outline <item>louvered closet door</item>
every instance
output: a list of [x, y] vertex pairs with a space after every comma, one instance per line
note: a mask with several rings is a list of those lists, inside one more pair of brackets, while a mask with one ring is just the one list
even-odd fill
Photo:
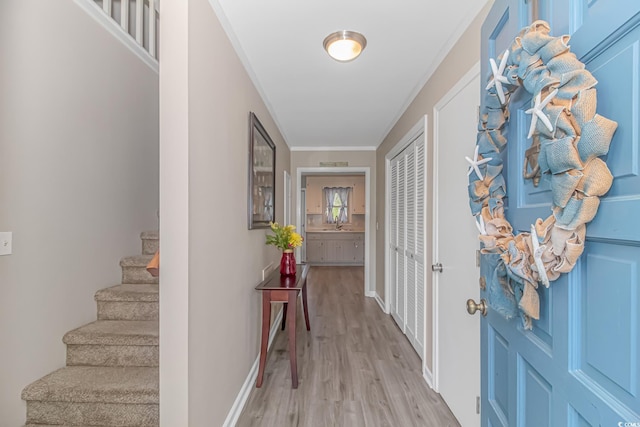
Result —
[[406, 235], [404, 252], [406, 267], [406, 325], [405, 332], [410, 342], [415, 346], [416, 338], [416, 264], [415, 260], [416, 226], [416, 210], [415, 143], [413, 143], [405, 150], [406, 172], [406, 196], [405, 201], [406, 223]]
[[391, 162], [390, 183], [390, 265], [391, 299], [390, 303], [392, 316], [416, 350], [420, 358], [424, 358], [425, 336], [425, 226], [425, 155], [424, 136], [422, 133]]
[[391, 161], [391, 184], [390, 189], [391, 195], [390, 200], [391, 204], [390, 215], [390, 261], [389, 259], [391, 293], [389, 292], [391, 314], [395, 321], [400, 325], [403, 323], [397, 314], [397, 301], [398, 273], [397, 269], [399, 252], [398, 247], [398, 175], [399, 163], [397, 158]]
[[425, 300], [425, 220], [425, 177], [426, 179], [425, 170], [426, 156], [424, 141], [422, 135], [415, 143], [416, 170], [415, 173], [415, 207], [416, 216], [415, 237], [415, 254], [414, 258], [416, 274], [416, 327], [415, 340], [413, 344], [420, 357], [424, 359], [425, 335], [425, 319], [426, 315], [425, 310], [426, 305]]
[[406, 263], [404, 254], [404, 250], [406, 243], [406, 186], [406, 161], [405, 156], [401, 156], [398, 161], [398, 199], [397, 203], [398, 225], [398, 237], [397, 275], [396, 292], [396, 308], [397, 322], [403, 332], [403, 334], [406, 330], [406, 319], [405, 315], [406, 299]]

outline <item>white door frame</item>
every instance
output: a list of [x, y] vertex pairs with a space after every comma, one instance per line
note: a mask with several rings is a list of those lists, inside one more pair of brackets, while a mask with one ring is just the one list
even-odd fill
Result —
[[365, 243], [364, 266], [364, 295], [368, 297], [376, 297], [375, 284], [373, 278], [375, 278], [375, 260], [372, 259], [371, 254], [370, 223], [370, 200], [371, 178], [370, 167], [357, 167], [298, 167], [296, 170], [296, 195], [297, 215], [296, 226], [301, 227], [304, 216], [304, 208], [301, 204], [301, 192], [302, 188], [301, 183], [302, 175], [309, 174], [343, 174], [364, 173], [365, 177]]
[[291, 176], [288, 171], [284, 170], [284, 175], [284, 224], [291, 224]]
[[[385, 303], [384, 308], [386, 315], [391, 312], [390, 300], [391, 290], [391, 264], [390, 260], [391, 254], [390, 250], [391, 236], [391, 161], [414, 141], [422, 132], [425, 146], [425, 177], [428, 182], [428, 158], [427, 141], [428, 115], [424, 115], [399, 141], [385, 156], [385, 256]], [[426, 356], [421, 354], [423, 375], [426, 381], [430, 384], [430, 373], [426, 365]], [[424, 266], [426, 271], [427, 266], [426, 257], [428, 243], [425, 236]], [[424, 318], [425, 319], [423, 343], [427, 348], [426, 337], [426, 312]], [[428, 201], [425, 193], [424, 202], [426, 207]], [[427, 309], [426, 300], [424, 306]]]
[[[439, 141], [438, 137], [439, 125], [439, 112], [463, 89], [480, 73], [480, 62], [477, 62], [436, 104], [433, 108], [433, 156], [434, 160], [432, 168], [432, 177], [433, 205], [432, 216], [433, 220], [432, 225], [432, 249], [433, 259], [432, 264], [437, 264], [439, 255], [438, 216], [438, 202], [439, 198], [438, 189], [438, 153]], [[437, 393], [439, 390], [439, 326], [438, 321], [439, 313], [438, 298], [440, 273], [432, 271], [432, 335], [433, 339], [432, 354], [432, 372], [433, 376], [432, 387]]]

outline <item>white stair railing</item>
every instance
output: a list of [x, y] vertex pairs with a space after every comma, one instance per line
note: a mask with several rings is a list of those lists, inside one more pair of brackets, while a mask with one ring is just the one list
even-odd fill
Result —
[[136, 32], [136, 40], [138, 44], [143, 45], [144, 23], [144, 1], [136, 1], [136, 27], [135, 25]]
[[158, 46], [157, 42], [158, 38], [157, 30], [159, 22], [159, 0], [75, 0], [75, 2], [91, 15], [95, 19], [126, 45], [146, 63], [156, 71], [158, 70]]
[[[153, 37], [149, 37], [149, 51], [152, 57], [157, 58], [157, 41], [156, 24], [157, 22], [155, 18], [156, 14], [156, 4], [157, 4], [156, 0], [149, 0], [149, 5], [150, 5], [149, 9], [153, 11], [151, 15], [153, 19], [149, 19], [149, 34], [153, 34]], [[158, 22], [159, 20], [159, 13], [158, 15]]]
[[[129, 10], [130, 4], [129, 0], [120, 0], [121, 2], [120, 24], [123, 30], [128, 33], [129, 31]], [[138, 0], [139, 3], [142, 0]]]

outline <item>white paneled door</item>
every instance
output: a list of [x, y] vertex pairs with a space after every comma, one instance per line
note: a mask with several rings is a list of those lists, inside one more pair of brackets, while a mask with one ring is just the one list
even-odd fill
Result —
[[479, 66], [475, 66], [434, 108], [434, 263], [442, 264], [442, 270], [433, 272], [436, 308], [434, 370], [436, 390], [440, 393], [462, 426], [469, 427], [480, 426], [480, 420], [478, 400], [480, 395], [480, 326], [479, 315], [471, 316], [466, 312], [466, 300], [472, 298], [479, 302], [479, 269], [476, 265], [476, 250], [479, 246], [474, 220], [469, 211], [467, 193], [468, 178], [466, 173], [468, 164], [464, 156], [472, 156], [475, 144], [477, 115], [479, 100]]
[[389, 257], [390, 299], [391, 315], [413, 345], [421, 359], [424, 359], [425, 337], [425, 279], [424, 275], [425, 217], [425, 158], [424, 131], [412, 138], [406, 148], [390, 161], [390, 214]]
[[[571, 272], [562, 275], [547, 288], [538, 285], [540, 304], [539, 320], [533, 320], [532, 330], [523, 329], [520, 315], [508, 320], [497, 311], [497, 303], [486, 289], [480, 293], [489, 303], [488, 315], [481, 320], [482, 391], [482, 427], [533, 426], [539, 427], [640, 426], [640, 228], [638, 224], [640, 211], [640, 0], [546, 0], [534, 9], [535, 2], [516, 0], [496, 0], [481, 29], [482, 77], [491, 75], [490, 58], [495, 58], [511, 46], [520, 29], [532, 22], [534, 16], [550, 23], [550, 34], [556, 42], [570, 35], [570, 53], [555, 50], [536, 68], [545, 71], [570, 57], [571, 67], [553, 71], [538, 80], [549, 84], [579, 72], [584, 82], [592, 76], [598, 81], [595, 90], [579, 84], [562, 96], [570, 101], [557, 122], [570, 118], [569, 147], [577, 146], [582, 154], [567, 175], [579, 168], [586, 170], [580, 182], [590, 181], [586, 171], [600, 153], [587, 150], [602, 145], [608, 153], [602, 157], [614, 178], [611, 188], [600, 198], [596, 217], [587, 224], [586, 231], [580, 238], [585, 242], [584, 250]], [[502, 153], [507, 184], [507, 219], [517, 233], [528, 231], [537, 218], [547, 218], [556, 202], [551, 190], [560, 186], [545, 172], [538, 187], [522, 177], [524, 154], [532, 142], [527, 138], [531, 117], [524, 114], [531, 106], [532, 95], [523, 87], [513, 94], [509, 103], [510, 125], [505, 136], [509, 142]], [[481, 272], [490, 282], [496, 267], [490, 256], [482, 256]], [[583, 99], [585, 92], [590, 92], [590, 118], [576, 119], [584, 108], [574, 101]], [[599, 122], [617, 121], [617, 129], [610, 142]], [[554, 42], [548, 38], [535, 54], [545, 52]], [[572, 200], [587, 199], [580, 190], [573, 190]], [[570, 157], [565, 150], [553, 154], [555, 158]], [[544, 141], [546, 147], [553, 147], [559, 139]], [[565, 136], [557, 126], [554, 138]], [[540, 153], [551, 157], [552, 148]], [[538, 83], [528, 87], [539, 91]]]

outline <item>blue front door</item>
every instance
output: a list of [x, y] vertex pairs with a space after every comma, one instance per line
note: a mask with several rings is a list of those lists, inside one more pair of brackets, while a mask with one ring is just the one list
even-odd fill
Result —
[[[490, 307], [481, 324], [482, 396], [482, 426], [523, 426], [534, 427], [555, 426], [640, 426], [640, 142], [640, 0], [539, 0], [537, 5], [538, 17], [550, 23], [552, 36], [571, 35], [570, 48], [598, 81], [597, 113], [618, 122], [618, 127], [605, 160], [614, 177], [613, 185], [601, 202], [596, 218], [587, 225], [585, 250], [571, 273], [564, 274], [547, 289], [540, 285], [540, 320], [534, 320], [532, 330], [525, 330], [519, 318], [507, 320]], [[522, 90], [512, 97], [507, 149], [504, 155], [508, 192], [505, 202], [507, 218], [517, 232], [527, 231], [536, 218], [545, 218], [550, 214], [551, 198], [548, 183], [544, 178], [538, 187], [522, 177], [524, 154], [531, 141], [527, 136], [531, 116], [523, 114], [531, 105], [531, 96]], [[509, 47], [520, 29], [532, 22], [533, 0], [497, 0], [482, 29], [482, 61], [484, 78], [490, 75], [489, 58], [496, 58]], [[481, 274], [490, 275], [487, 257], [482, 256]], [[489, 299], [487, 292], [482, 291], [482, 298]]]

